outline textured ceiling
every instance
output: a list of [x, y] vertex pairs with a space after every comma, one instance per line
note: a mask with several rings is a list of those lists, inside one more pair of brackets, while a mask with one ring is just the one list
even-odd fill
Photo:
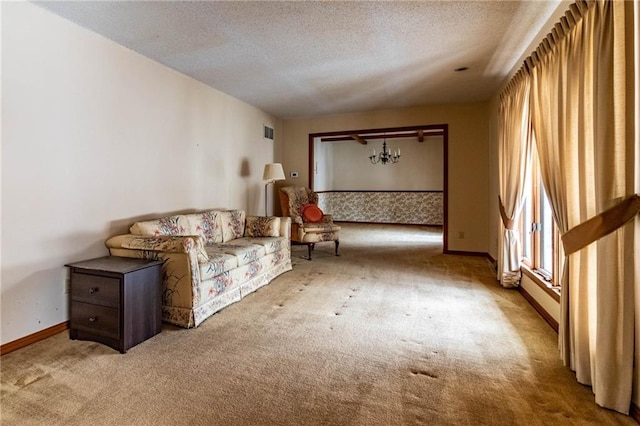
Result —
[[[475, 102], [489, 99], [512, 69], [543, 25], [558, 6], [559, 0], [546, 1], [442, 1], [338, 2], [300, 1], [256, 2], [163, 2], [155, 1], [105, 2], [99, 1], [37, 2], [40, 6], [146, 56], [279, 117], [285, 118], [455, 102]], [[453, 72], [458, 67], [470, 67], [466, 72]]]

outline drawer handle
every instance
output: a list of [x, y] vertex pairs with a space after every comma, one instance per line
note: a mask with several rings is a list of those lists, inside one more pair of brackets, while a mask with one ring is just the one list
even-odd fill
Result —
[[98, 292], [99, 289], [96, 287], [91, 288], [89, 289], [89, 293], [92, 294]]
[[90, 322], [95, 322], [97, 321], [97, 317], [89, 317], [88, 320]]

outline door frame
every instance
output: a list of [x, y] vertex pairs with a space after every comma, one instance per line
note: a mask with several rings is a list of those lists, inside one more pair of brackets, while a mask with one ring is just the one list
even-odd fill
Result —
[[448, 253], [448, 124], [434, 124], [427, 125], [396, 127], [385, 128], [365, 129], [310, 133], [308, 136], [308, 166], [309, 188], [314, 191], [314, 178], [315, 148], [314, 141], [316, 138], [341, 136], [372, 133], [387, 133], [413, 131], [423, 130], [428, 131], [430, 135], [442, 136], [443, 140], [443, 241], [443, 252]]

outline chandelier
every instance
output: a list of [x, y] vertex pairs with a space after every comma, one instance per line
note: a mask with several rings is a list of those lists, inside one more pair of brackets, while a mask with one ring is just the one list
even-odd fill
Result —
[[377, 156], [374, 148], [372, 151], [372, 154], [368, 157], [373, 165], [379, 163], [384, 165], [388, 163], [397, 163], [400, 158], [400, 149], [398, 149], [392, 153], [387, 147], [386, 139], [384, 139], [383, 144], [383, 150]]

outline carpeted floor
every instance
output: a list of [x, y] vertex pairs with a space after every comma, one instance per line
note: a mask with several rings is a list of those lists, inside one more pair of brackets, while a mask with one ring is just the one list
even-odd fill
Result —
[[344, 224], [341, 236], [341, 257], [333, 257], [333, 243], [317, 245], [312, 262], [305, 259], [306, 247], [293, 246], [294, 268], [257, 292], [208, 319], [198, 329], [186, 330], [164, 325], [162, 333], [122, 354], [97, 343], [70, 340], [67, 332], [1, 357], [1, 425], [496, 425], [636, 425], [631, 418], [597, 407], [590, 389], [579, 384], [558, 358], [556, 334], [517, 291], [501, 289], [496, 283], [490, 263], [484, 258], [442, 255], [440, 229], [424, 227]]

